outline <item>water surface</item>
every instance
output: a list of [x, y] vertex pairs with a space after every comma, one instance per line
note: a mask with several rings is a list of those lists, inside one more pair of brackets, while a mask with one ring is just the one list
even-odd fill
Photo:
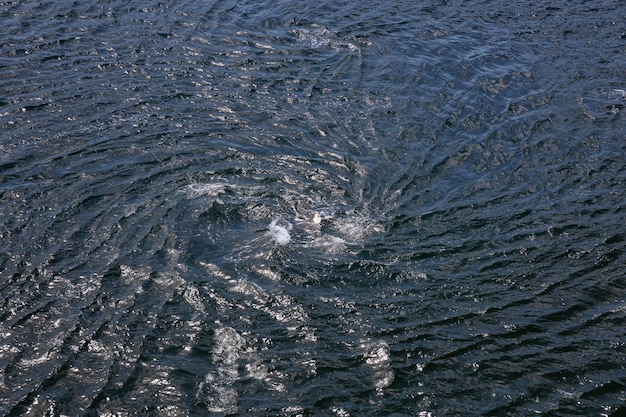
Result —
[[568, 2], [560, 6], [521, 2], [323, 1], [81, 1], [32, 2], [19, 0], [0, 3], [0, 415], [291, 416], [616, 415], [626, 399], [626, 320], [624, 159], [626, 155], [626, 14], [620, 1]]

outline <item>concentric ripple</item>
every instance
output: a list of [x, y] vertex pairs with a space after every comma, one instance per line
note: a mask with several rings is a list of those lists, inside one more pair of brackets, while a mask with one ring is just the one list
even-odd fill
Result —
[[475, 1], [464, 5], [426, 2], [236, 2], [228, 1], [1, 2], [0, 81], [0, 414], [10, 416], [121, 415], [172, 416], [219, 415], [335, 416], [554, 415], [619, 415], [626, 400], [624, 245], [624, 73], [618, 57], [624, 50], [621, 9], [611, 1], [544, 6]]

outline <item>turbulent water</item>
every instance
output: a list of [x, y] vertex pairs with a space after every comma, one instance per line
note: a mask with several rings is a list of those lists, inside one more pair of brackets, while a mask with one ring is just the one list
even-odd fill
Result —
[[0, 416], [31, 416], [418, 416], [623, 415], [626, 398], [626, 9], [620, 0], [547, 2], [472, 1], [460, 2], [323, 0], [311, 2], [257, 0], [155, 1], [15, 1], [0, 1]]

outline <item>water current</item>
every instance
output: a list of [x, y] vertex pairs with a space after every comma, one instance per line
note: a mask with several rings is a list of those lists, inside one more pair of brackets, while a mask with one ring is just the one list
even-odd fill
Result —
[[617, 416], [626, 414], [626, 9], [620, 0], [551, 2], [525, 1], [318, 0], [34, 1], [0, 1], [0, 416], [481, 416], [566, 415]]

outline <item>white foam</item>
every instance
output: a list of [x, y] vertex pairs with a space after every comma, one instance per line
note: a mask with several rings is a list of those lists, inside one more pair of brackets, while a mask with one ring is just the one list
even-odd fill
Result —
[[218, 196], [225, 193], [227, 188], [229, 185], [225, 183], [212, 183], [210, 184], [192, 184], [187, 187], [187, 193], [190, 198], [195, 198], [203, 196], [217, 197]]
[[291, 225], [287, 222], [286, 226], [281, 226], [277, 224], [278, 222], [277, 220], [273, 220], [268, 227], [269, 233], [272, 239], [279, 245], [287, 245], [291, 241], [291, 237], [289, 231], [291, 229]]
[[613, 98], [616, 97], [626, 101], [626, 90], [622, 89], [615, 89], [610, 92], [609, 97]]
[[238, 362], [246, 344], [246, 340], [231, 327], [223, 327], [215, 330], [215, 345], [213, 349], [213, 363], [217, 366], [216, 370], [206, 375], [204, 382], [200, 384], [196, 395], [200, 399], [207, 401], [207, 407], [208, 411], [216, 413], [227, 413], [232, 414], [237, 412], [238, 408], [238, 395], [233, 386], [239, 375], [238, 368]]
[[343, 41], [337, 37], [336, 33], [330, 31], [324, 27], [318, 26], [314, 26], [311, 30], [305, 29], [300, 29], [293, 32], [297, 37], [299, 41], [310, 43], [310, 47], [314, 49], [319, 49], [329, 47], [338, 52], [346, 49], [352, 52], [359, 52], [360, 48], [356, 45], [349, 42]]
[[309, 246], [325, 249], [326, 252], [331, 253], [339, 253], [345, 251], [346, 247], [346, 243], [343, 238], [337, 237], [330, 235], [322, 235], [312, 240]]
[[359, 242], [367, 236], [384, 232], [384, 227], [377, 222], [365, 216], [353, 216], [342, 219], [338, 219], [335, 223], [335, 227], [350, 241]]
[[244, 338], [240, 335], [231, 327], [223, 327], [215, 330], [215, 345], [213, 351], [213, 358], [214, 362], [225, 365], [234, 365], [239, 358], [241, 352], [246, 343]]
[[206, 314], [204, 305], [201, 294], [197, 288], [191, 285], [185, 285], [183, 292], [183, 296], [185, 300], [190, 305], [199, 313]]
[[382, 395], [384, 388], [388, 387], [394, 380], [394, 374], [391, 368], [390, 350], [388, 344], [381, 340], [377, 341], [367, 341], [362, 343], [361, 348], [365, 350], [364, 356], [366, 364], [372, 369], [372, 375], [376, 389], [378, 395]]

